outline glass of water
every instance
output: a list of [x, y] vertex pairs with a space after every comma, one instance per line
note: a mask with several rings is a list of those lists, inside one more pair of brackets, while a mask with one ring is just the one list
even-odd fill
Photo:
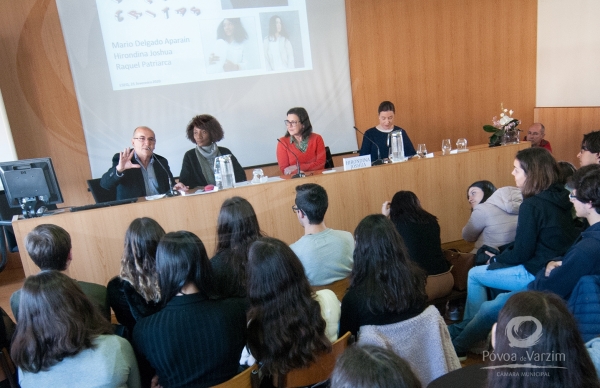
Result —
[[442, 147], [443, 155], [446, 155], [450, 153], [451, 149], [451, 140], [449, 139], [444, 139], [442, 142]]
[[418, 157], [421, 158], [425, 158], [427, 153], [426, 144], [418, 144], [417, 153]]
[[264, 173], [262, 169], [258, 168], [253, 170], [253, 178], [251, 181], [251, 183], [261, 183], [262, 180], [264, 176]]
[[459, 152], [463, 152], [467, 151], [467, 140], [464, 138], [459, 138], [456, 144], [458, 153]]

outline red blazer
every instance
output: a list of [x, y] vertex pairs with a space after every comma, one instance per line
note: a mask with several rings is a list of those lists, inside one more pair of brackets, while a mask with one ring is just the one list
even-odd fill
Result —
[[[326, 158], [326, 154], [324, 142], [321, 136], [313, 132], [309, 137], [308, 145], [305, 152], [301, 152], [294, 144], [290, 144], [290, 138], [285, 136], [280, 138], [280, 141], [284, 143], [298, 158], [300, 162], [300, 169], [305, 172], [310, 171], [320, 170], [324, 169]], [[296, 165], [296, 158], [282, 144], [278, 142], [277, 147], [277, 160], [282, 174], [284, 173], [284, 169], [291, 165]]]

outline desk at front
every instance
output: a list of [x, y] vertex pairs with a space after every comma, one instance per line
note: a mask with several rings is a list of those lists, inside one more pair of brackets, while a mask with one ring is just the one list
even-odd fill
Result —
[[511, 174], [514, 157], [517, 151], [531, 146], [527, 143], [491, 148], [486, 145], [471, 147], [469, 152], [444, 156], [436, 153], [434, 158], [414, 159], [404, 162], [344, 172], [340, 166], [334, 173], [312, 175], [304, 178], [244, 186], [203, 195], [176, 197], [71, 213], [67, 212], [38, 218], [13, 221], [25, 274], [30, 275], [39, 271], [26, 252], [23, 241], [28, 232], [39, 224], [52, 223], [64, 228], [71, 234], [73, 259], [68, 271], [69, 275], [79, 280], [105, 284], [120, 271], [120, 262], [126, 229], [133, 219], [146, 216], [156, 219], [166, 231], [188, 230], [198, 235], [205, 244], [209, 257], [213, 257], [216, 240], [216, 225], [219, 209], [224, 200], [233, 196], [243, 196], [253, 205], [262, 229], [266, 234], [280, 239], [289, 244], [302, 237], [303, 231], [290, 207], [294, 204], [295, 186], [306, 183], [318, 183], [328, 191], [329, 207], [325, 220], [327, 227], [353, 232], [359, 221], [368, 214], [379, 213], [383, 202], [390, 199], [399, 190], [415, 191], [425, 209], [439, 218], [442, 243], [461, 239], [461, 230], [469, 218], [470, 210], [466, 197], [468, 186], [474, 181], [488, 179], [498, 187], [515, 184]]

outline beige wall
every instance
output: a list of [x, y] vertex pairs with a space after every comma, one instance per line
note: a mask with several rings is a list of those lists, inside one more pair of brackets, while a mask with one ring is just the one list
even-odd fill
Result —
[[[383, 100], [390, 99], [397, 105], [397, 123], [406, 129], [415, 143], [427, 142], [429, 151], [439, 150], [442, 138], [466, 137], [471, 145], [485, 143], [487, 138], [481, 127], [499, 113], [499, 103], [515, 110], [525, 129], [533, 122], [535, 101], [536, 36], [537, 2], [517, 0], [380, 0], [374, 3], [362, 0], [346, 0], [351, 74], [356, 125], [364, 129], [377, 124], [377, 106]], [[0, 84], [19, 159], [50, 155], [56, 166], [66, 205], [79, 205], [94, 202], [84, 183], [91, 175], [83, 132], [55, 2], [51, 0], [0, 1]]]

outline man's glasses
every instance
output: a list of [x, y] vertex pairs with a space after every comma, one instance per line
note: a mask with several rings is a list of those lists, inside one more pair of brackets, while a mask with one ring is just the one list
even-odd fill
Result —
[[147, 141], [150, 143], [154, 143], [156, 142], [156, 138], [152, 137], [147, 138], [142, 136], [140, 137], [134, 138], [132, 139], [137, 140], [142, 143], [143, 143]]
[[294, 213], [295, 213], [299, 211], [303, 211], [296, 206], [297, 205], [292, 205], [292, 209]]

